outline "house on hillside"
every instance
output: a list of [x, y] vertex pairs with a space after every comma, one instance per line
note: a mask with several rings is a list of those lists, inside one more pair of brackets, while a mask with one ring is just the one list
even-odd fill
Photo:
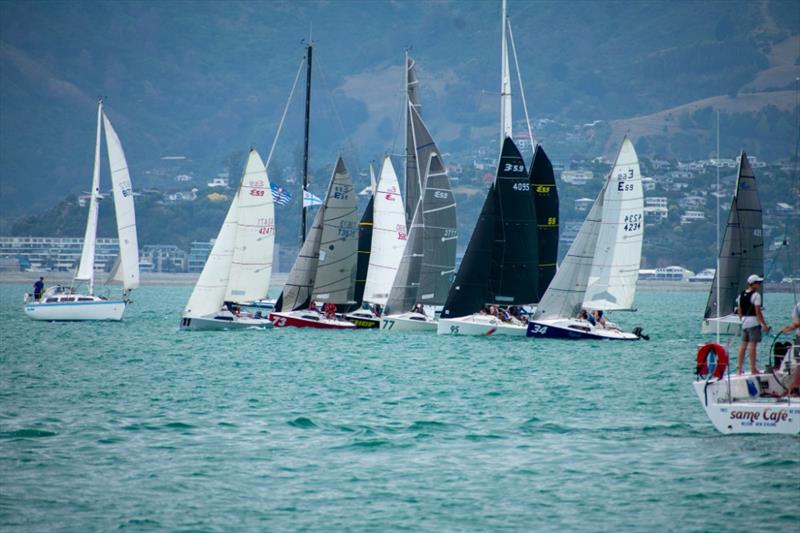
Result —
[[681, 216], [681, 225], [685, 225], [694, 222], [705, 220], [705, 216], [704, 212], [700, 211], [692, 210], [686, 210]]
[[587, 212], [590, 208], [594, 202], [594, 200], [590, 198], [579, 198], [574, 201], [574, 205], [575, 211], [580, 213]]

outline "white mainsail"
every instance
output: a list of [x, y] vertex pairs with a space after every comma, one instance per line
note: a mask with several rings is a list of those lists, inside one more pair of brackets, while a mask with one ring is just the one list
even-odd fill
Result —
[[643, 192], [639, 162], [632, 142], [626, 137], [623, 142], [605, 188], [601, 225], [583, 304], [587, 309], [612, 310], [627, 310], [633, 307], [641, 259], [644, 221], [643, 216]]
[[368, 272], [364, 292], [363, 301], [385, 305], [399, 266], [407, 240], [404, 205], [401, 197], [398, 179], [389, 156], [385, 156], [374, 198], [373, 232]]
[[237, 192], [232, 201], [219, 233], [184, 311], [184, 316], [203, 317], [220, 310], [226, 294], [233, 256], [236, 238], [237, 217], [239, 192]]
[[235, 243], [224, 301], [245, 302], [265, 298], [270, 284], [274, 249], [275, 229], [274, 207], [270, 184], [265, 166], [257, 151], [251, 148], [240, 185], [238, 195]]
[[93, 294], [95, 252], [99, 207], [98, 203], [100, 191], [99, 187], [100, 173], [100, 149], [103, 109], [102, 100], [98, 104], [97, 127], [95, 151], [92, 186], [90, 192], [89, 208], [85, 233], [79, 266], [75, 276], [75, 281], [83, 281], [88, 282], [89, 294]]
[[125, 290], [136, 289], [139, 285], [139, 267], [138, 244], [134, 206], [133, 192], [127, 163], [121, 143], [107, 116], [103, 113], [103, 119], [113, 192], [120, 253], [120, 264], [116, 278], [122, 282]]
[[358, 220], [356, 200], [351, 177], [340, 156], [336, 164], [325, 201], [323, 227], [320, 242], [316, 276], [313, 293], [313, 298], [318, 301], [339, 304], [354, 303], [356, 269], [358, 246]]

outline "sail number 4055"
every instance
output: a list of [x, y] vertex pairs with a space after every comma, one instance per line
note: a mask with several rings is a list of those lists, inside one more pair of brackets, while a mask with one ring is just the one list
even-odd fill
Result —
[[516, 182], [512, 185], [512, 189], [516, 191], [530, 191], [530, 183], [528, 182]]

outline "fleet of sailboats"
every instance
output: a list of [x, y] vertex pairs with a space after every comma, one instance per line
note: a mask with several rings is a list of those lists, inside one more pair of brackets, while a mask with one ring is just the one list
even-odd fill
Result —
[[[59, 321], [122, 320], [129, 298], [130, 291], [139, 286], [139, 269], [138, 246], [132, 185], [126, 160], [121, 142], [104, 111], [102, 99], [98, 103], [96, 139], [92, 183], [89, 195], [89, 208], [80, 262], [70, 287], [54, 286], [47, 289], [37, 298], [33, 295], [26, 295], [24, 310], [27, 316], [36, 320]], [[95, 280], [96, 274], [95, 255], [100, 199], [101, 131], [104, 131], [112, 184], [119, 248], [119, 255], [109, 282], [122, 284], [123, 291], [121, 299], [109, 299], [95, 294]]]

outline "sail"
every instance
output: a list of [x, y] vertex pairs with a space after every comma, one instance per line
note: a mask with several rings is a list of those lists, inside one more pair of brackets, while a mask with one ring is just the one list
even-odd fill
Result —
[[100, 171], [101, 118], [103, 114], [102, 100], [98, 105], [97, 126], [93, 175], [85, 233], [79, 266], [75, 276], [75, 281], [86, 281], [89, 285], [89, 293], [93, 291], [96, 238], [99, 209], [98, 203], [100, 191], [99, 187]]
[[623, 142], [613, 168], [608, 178], [603, 202], [602, 221], [583, 305], [589, 309], [612, 310], [632, 309], [633, 305], [641, 259], [644, 221], [643, 220], [643, 192], [638, 159], [632, 142], [626, 137]]
[[[715, 275], [711, 288], [705, 312], [705, 318], [715, 318], [731, 314], [734, 310], [736, 297], [747, 287], [746, 279], [752, 274], [762, 275], [764, 271], [763, 253], [762, 212], [755, 177], [746, 155], [742, 151], [735, 191], [719, 255], [719, 268]], [[717, 275], [719, 275], [719, 297], [721, 312], [717, 312], [716, 306], [717, 298]]]
[[219, 311], [222, 307], [227, 289], [236, 238], [238, 196], [238, 192], [234, 197], [207, 260], [184, 310], [184, 316], [203, 317]]
[[407, 237], [404, 208], [397, 177], [389, 155], [384, 160], [374, 200], [374, 226], [371, 226], [372, 235], [371, 250], [369, 254], [369, 266], [363, 300], [385, 306], [406, 245]]
[[505, 138], [498, 167], [495, 184], [497, 212], [489, 289], [489, 302], [510, 305], [518, 305], [538, 302], [538, 254], [537, 221], [533, 195], [531, 191], [528, 173], [523, 159], [512, 139]]
[[358, 233], [358, 237], [356, 273], [354, 297], [355, 303], [352, 307], [357, 308], [363, 303], [369, 267], [373, 237], [374, 211], [374, 187], [372, 187], [373, 194], [370, 198], [359, 223]]
[[420, 198], [417, 204], [409, 231], [408, 238], [399, 267], [384, 309], [384, 315], [398, 314], [410, 311], [414, 305], [418, 303], [417, 296], [423, 256], [423, 224], [422, 203]]
[[119, 284], [123, 283], [123, 277], [121, 265], [121, 259], [120, 255], [117, 255], [108, 276], [107, 275], [106, 284], [120, 283]]
[[103, 118], [113, 191], [120, 255], [120, 277], [125, 290], [136, 289], [139, 285], [139, 266], [138, 243], [134, 205], [133, 191], [126, 159], [121, 143], [107, 116], [103, 112]]
[[562, 318], [575, 317], [581, 309], [591, 268], [601, 224], [601, 218], [603, 207], [603, 199], [608, 181], [599, 194], [553, 279], [538, 305], [534, 318]]
[[325, 206], [323, 204], [316, 214], [310, 230], [290, 271], [282, 292], [275, 305], [275, 311], [284, 312], [305, 309], [310, 305], [317, 269]]
[[314, 300], [339, 304], [354, 304], [358, 238], [358, 224], [356, 198], [351, 177], [340, 156], [337, 162], [325, 200], [324, 218], [319, 250], [319, 257], [313, 294]]
[[533, 189], [535, 209], [537, 221], [538, 253], [539, 266], [538, 270], [538, 297], [536, 301], [540, 300], [555, 275], [557, 262], [559, 238], [559, 198], [552, 165], [542, 146], [537, 145], [531, 166], [530, 181]]
[[444, 163], [438, 153], [431, 153], [426, 166], [426, 177], [422, 203], [423, 225], [423, 254], [418, 293], [418, 300], [425, 305], [441, 305], [445, 302], [450, 286], [455, 274], [455, 263], [457, 236], [456, 204]]
[[265, 298], [270, 285], [275, 235], [275, 220], [273, 199], [269, 181], [263, 161], [255, 149], [250, 149], [244, 172], [238, 191], [238, 209], [235, 244], [225, 296], [225, 301], [244, 302]]
[[[405, 160], [406, 165], [405, 182], [405, 208], [406, 224], [409, 225], [416, 209], [423, 183], [424, 177], [421, 173], [425, 170], [419, 168], [416, 150], [417, 143], [416, 136], [413, 126], [413, 115], [420, 115], [421, 107], [419, 96], [419, 82], [416, 75], [415, 61], [410, 57], [406, 56], [406, 69], [405, 128], [406, 139], [405, 144], [406, 155]], [[424, 161], [428, 161], [426, 156]]]
[[451, 287], [442, 311], [441, 316], [447, 318], [466, 316], [475, 313], [491, 300], [488, 289], [488, 281], [491, 273], [492, 253], [494, 244], [496, 205], [495, 185], [492, 184], [485, 199], [482, 209], [453, 283]]

